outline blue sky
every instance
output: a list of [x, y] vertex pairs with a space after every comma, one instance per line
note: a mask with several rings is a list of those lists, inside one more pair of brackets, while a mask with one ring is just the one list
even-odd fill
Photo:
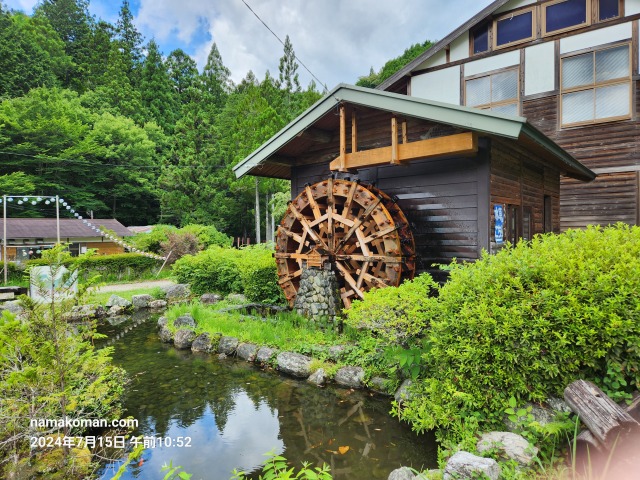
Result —
[[[377, 70], [388, 60], [400, 54], [410, 45], [427, 39], [436, 40], [442, 38], [491, 2], [491, 0], [405, 0], [398, 2], [383, 0], [245, 0], [282, 40], [289, 34], [297, 57], [323, 82], [331, 89], [338, 83], [355, 83], [359, 76], [368, 74], [370, 66]], [[283, 47], [240, 0], [131, 0], [130, 4], [138, 30], [144, 35], [146, 41], [154, 37], [165, 55], [176, 48], [182, 48], [195, 59], [200, 67], [204, 66], [211, 45], [215, 40], [225, 63], [231, 71], [233, 80], [238, 83], [250, 69], [261, 79], [267, 70], [277, 77], [279, 59], [283, 52]], [[121, 4], [120, 0], [90, 0], [90, 11], [97, 17], [115, 24]], [[31, 13], [37, 0], [0, 0], [11, 8]], [[299, 70], [302, 85], [306, 86], [312, 78], [301, 66]]]

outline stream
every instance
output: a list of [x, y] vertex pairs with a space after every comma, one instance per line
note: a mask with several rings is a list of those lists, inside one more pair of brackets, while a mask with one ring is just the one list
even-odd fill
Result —
[[[160, 342], [157, 335], [156, 316], [136, 316], [117, 325], [102, 324], [98, 331], [109, 336], [105, 342], [114, 348], [113, 361], [128, 372], [131, 379], [124, 402], [127, 415], [137, 419], [140, 425], [132, 434], [168, 439], [163, 445], [145, 449], [140, 460], [128, 467], [124, 479], [163, 479], [162, 466], [170, 461], [193, 475], [192, 479], [228, 480], [234, 468], [252, 473], [251, 478], [258, 478], [267, 451], [283, 455], [297, 468], [305, 461], [315, 465], [330, 464], [334, 479], [386, 479], [391, 471], [400, 466], [411, 466], [417, 469], [436, 467], [436, 444], [431, 435], [417, 435], [407, 426], [389, 415], [390, 399], [363, 391], [355, 391], [332, 387], [320, 388], [261, 369], [236, 359], [219, 360], [217, 356], [181, 351]], [[126, 451], [122, 450], [122, 459], [105, 465], [100, 474], [100, 479], [109, 479], [126, 458]]]

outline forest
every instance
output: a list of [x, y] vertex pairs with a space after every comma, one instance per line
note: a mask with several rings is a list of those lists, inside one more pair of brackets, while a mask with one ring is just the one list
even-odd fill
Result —
[[[289, 197], [287, 181], [250, 178], [235, 179], [232, 167], [322, 96], [313, 82], [304, 88], [300, 85], [293, 47], [287, 35], [277, 73], [266, 73], [262, 80], [250, 71], [240, 83], [235, 85], [214, 42], [202, 72], [189, 55], [179, 48], [165, 55], [153, 39], [146, 41], [135, 27], [129, 1], [123, 0], [115, 26], [92, 16], [88, 10], [89, 0], [41, 0], [31, 16], [0, 5], [0, 193], [14, 195], [60, 195], [79, 212], [99, 218], [116, 218], [126, 225], [171, 224], [179, 226], [196, 223], [212, 225], [231, 237], [256, 237], [256, 216], [260, 212], [261, 229], [269, 238], [269, 213], [280, 210]], [[415, 44], [375, 73], [360, 78], [359, 85], [373, 87], [432, 44]], [[44, 205], [12, 205], [11, 216], [51, 216]]]

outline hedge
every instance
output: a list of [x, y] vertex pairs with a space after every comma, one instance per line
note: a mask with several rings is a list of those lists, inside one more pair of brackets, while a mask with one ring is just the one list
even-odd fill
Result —
[[[621, 225], [605, 228], [591, 227], [558, 235], [537, 236], [531, 241], [507, 247], [496, 255], [485, 255], [474, 264], [452, 265], [449, 281], [440, 288], [438, 297], [417, 300], [430, 318], [417, 315], [423, 352], [423, 377], [414, 383], [413, 395], [399, 414], [419, 430], [446, 427], [455, 419], [479, 414], [490, 423], [499, 424], [511, 396], [521, 405], [528, 401], [541, 402], [552, 396], [562, 397], [563, 388], [577, 378], [592, 380], [616, 400], [630, 397], [632, 391], [640, 389], [640, 228]], [[366, 316], [366, 302], [351, 315]], [[381, 296], [383, 292], [373, 292], [372, 297]]]
[[271, 248], [259, 245], [237, 249], [214, 246], [196, 255], [187, 255], [176, 261], [173, 267], [173, 272], [179, 282], [184, 283], [189, 283], [193, 292], [197, 294], [214, 292], [225, 295], [232, 293], [243, 293], [249, 301], [268, 303], [282, 303], [284, 299], [282, 292], [277, 282], [278, 278], [275, 261], [272, 256], [273, 252]]

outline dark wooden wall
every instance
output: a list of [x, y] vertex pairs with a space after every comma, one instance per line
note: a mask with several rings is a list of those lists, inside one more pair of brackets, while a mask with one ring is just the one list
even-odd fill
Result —
[[[545, 233], [544, 216], [544, 197], [549, 196], [551, 200], [551, 220], [553, 232], [560, 232], [560, 174], [557, 168], [544, 164], [533, 157], [523, 148], [510, 142], [493, 138], [491, 152], [490, 197], [492, 206], [496, 204], [513, 205], [531, 208], [533, 216], [533, 234]], [[491, 242], [495, 241], [493, 230], [494, 223], [493, 208], [491, 208]]]
[[640, 122], [637, 117], [640, 110], [640, 82], [635, 81], [635, 98], [636, 104], [634, 117], [629, 120], [578, 127], [560, 129], [558, 116], [559, 100], [556, 94], [523, 101], [522, 113], [529, 121], [571, 154], [579, 161], [596, 172], [599, 176], [594, 182], [586, 183], [564, 178], [561, 183], [561, 202], [560, 206], [561, 230], [583, 227], [589, 224], [606, 225], [620, 221], [631, 224], [640, 224], [640, 147]]
[[[417, 161], [407, 166], [388, 166], [361, 170], [357, 175], [346, 175], [342, 176], [373, 184], [389, 195], [397, 198], [399, 205], [412, 225], [416, 246], [418, 272], [437, 271], [435, 264], [449, 264], [454, 257], [460, 260], [476, 260], [482, 248], [488, 249], [489, 202], [488, 197], [488, 160], [482, 150], [478, 158], [465, 158]], [[327, 178], [330, 173], [327, 165], [308, 165], [294, 168], [292, 183], [292, 197], [298, 196], [306, 183], [312, 184]]]

